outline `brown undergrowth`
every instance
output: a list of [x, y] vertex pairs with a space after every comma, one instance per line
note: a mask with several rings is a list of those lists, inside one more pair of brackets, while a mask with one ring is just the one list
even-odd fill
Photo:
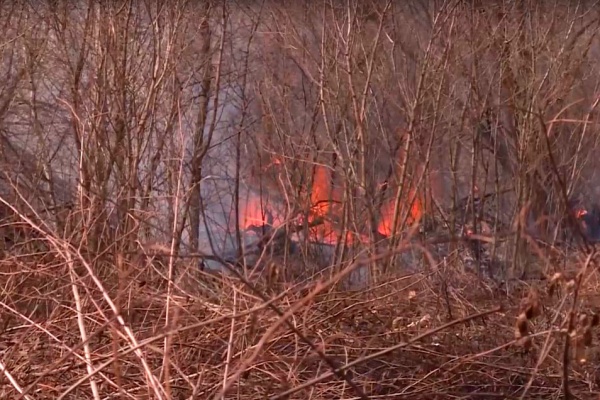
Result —
[[[216, 399], [226, 387], [225, 399], [342, 399], [550, 398], [564, 391], [566, 372], [569, 393], [586, 397], [598, 391], [597, 372], [597, 278], [592, 258], [580, 257], [581, 267], [571, 276], [555, 275], [546, 280], [511, 283], [509, 288], [489, 288], [474, 276], [441, 269], [408, 275], [390, 274], [382, 283], [358, 290], [339, 289], [324, 276], [298, 284], [255, 279], [255, 292], [238, 277], [203, 273], [183, 262], [176, 263], [176, 278], [170, 288], [164, 279], [166, 267], [135, 261], [98, 260], [92, 265], [95, 281], [84, 266], [85, 257], [73, 254], [71, 261], [51, 251], [44, 254], [23, 256], [5, 254], [0, 264], [1, 296], [2, 398], [58, 399], [115, 398]], [[280, 322], [281, 315], [293, 310], [288, 319], [296, 332]], [[331, 370], [331, 364], [341, 369], [336, 376]], [[108, 300], [118, 309], [120, 320]]]

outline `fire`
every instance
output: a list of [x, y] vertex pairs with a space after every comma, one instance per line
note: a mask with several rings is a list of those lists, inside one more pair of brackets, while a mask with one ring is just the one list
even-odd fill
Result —
[[[311, 238], [324, 243], [335, 244], [341, 234], [340, 228], [336, 226], [336, 222], [341, 222], [341, 219], [343, 194], [338, 186], [334, 184], [330, 170], [323, 166], [319, 165], [314, 168], [312, 189], [310, 197], [311, 201], [311, 210], [309, 218], [309, 223], [314, 222], [319, 218], [324, 219], [311, 229]], [[347, 231], [345, 241], [349, 244], [354, 244], [356, 241], [355, 235]], [[361, 237], [359, 241], [366, 240]]]
[[333, 186], [331, 180], [331, 175], [325, 167], [321, 166], [315, 166], [311, 196], [312, 209], [312, 213], [319, 216], [324, 216], [331, 210], [333, 201], [339, 203], [341, 200], [341, 196], [339, 192], [339, 189]]
[[[310, 222], [321, 216], [326, 220], [313, 229], [313, 236], [320, 241], [332, 244], [336, 243], [340, 234], [339, 229], [336, 229], [332, 221], [341, 220], [341, 204], [343, 197], [339, 187], [332, 184], [332, 179], [331, 174], [327, 168], [323, 166], [317, 166], [314, 173], [311, 197], [312, 209]], [[395, 199], [392, 199], [383, 205], [380, 211], [380, 221], [378, 227], [378, 232], [385, 236], [390, 236], [393, 232], [393, 226]], [[422, 200], [415, 189], [411, 189], [406, 197], [407, 202], [411, 200], [410, 208], [407, 223], [412, 224], [420, 220], [423, 215], [423, 204]], [[355, 235], [349, 231], [346, 236], [346, 242], [349, 244], [355, 244], [359, 242], [367, 243], [368, 239], [363, 235]], [[401, 203], [400, 218], [403, 218], [405, 210]]]
[[[408, 194], [404, 196], [399, 205], [400, 207], [398, 218], [401, 220], [396, 222], [400, 224], [405, 216], [407, 204], [410, 209], [406, 223], [411, 225], [421, 220], [425, 209], [430, 208], [422, 193], [413, 187], [409, 187]], [[380, 220], [378, 228], [378, 232], [385, 236], [389, 236], [393, 234], [395, 229], [393, 228], [396, 200], [396, 198], [392, 198], [380, 208]], [[400, 149], [397, 155], [398, 166], [408, 162], [407, 155], [403, 149]], [[423, 165], [418, 163], [414, 164], [414, 159], [411, 166], [416, 167], [417, 173], [423, 173]], [[400, 131], [399, 135], [407, 140], [408, 132]], [[395, 176], [396, 180], [400, 181], [400, 176]]]
[[[385, 236], [390, 236], [394, 231], [393, 227], [395, 206], [395, 199], [392, 199], [383, 205], [381, 211], [381, 217], [378, 228], [379, 233]], [[416, 192], [414, 189], [410, 189], [407, 199], [414, 199], [411, 204], [407, 223], [410, 224], [420, 220], [423, 214], [423, 210], [422, 203], [419, 197], [415, 196]], [[399, 216], [400, 219], [404, 217], [404, 210], [401, 208]], [[399, 224], [402, 221], [398, 221]]]
[[239, 225], [242, 230], [245, 230], [254, 227], [270, 226], [273, 227], [283, 224], [283, 219], [279, 215], [273, 212], [272, 208], [264, 201], [257, 196], [252, 196], [240, 204], [239, 217]]
[[[310, 201], [310, 207], [308, 215], [309, 233], [310, 240], [335, 245], [342, 235], [343, 187], [336, 184], [331, 169], [322, 165], [316, 165], [313, 169], [313, 178], [310, 193], [305, 193]], [[258, 196], [254, 196], [247, 199], [240, 207], [239, 227], [244, 230], [266, 226], [276, 227], [284, 224], [284, 218], [275, 212], [272, 207]], [[406, 211], [406, 203], [411, 200], [407, 223], [412, 224], [420, 220], [424, 212], [424, 201], [415, 189], [411, 189], [405, 197], [405, 201], [401, 202], [399, 218], [403, 218]], [[377, 229], [381, 235], [389, 236], [395, 232], [393, 228], [395, 197], [384, 203], [380, 210], [380, 219]], [[351, 232], [346, 232], [345, 237], [346, 244], [368, 243], [368, 237], [359, 233]], [[266, 168], [282, 165], [282, 161], [278, 158], [274, 158]], [[296, 223], [301, 224], [299, 216]]]
[[[245, 230], [266, 226], [275, 227], [282, 225], [284, 223], [284, 219], [279, 214], [274, 212], [272, 205], [268, 201], [266, 195], [264, 199], [261, 195], [251, 195], [240, 202], [239, 217], [239, 221], [238, 221], [240, 229]], [[276, 156], [272, 158], [271, 162], [262, 168], [260, 173], [264, 174], [269, 172], [271, 168], [281, 166], [283, 162], [281, 157]]]

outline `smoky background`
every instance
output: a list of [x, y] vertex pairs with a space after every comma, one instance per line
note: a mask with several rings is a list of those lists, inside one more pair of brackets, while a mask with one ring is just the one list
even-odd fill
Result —
[[[214, 287], [213, 271], [236, 272], [253, 285], [276, 276], [291, 285], [343, 271], [359, 257], [387, 254], [358, 268], [351, 280], [363, 289], [397, 279], [397, 274], [439, 271], [461, 262], [460, 238], [467, 223], [489, 239], [492, 256], [502, 261], [501, 280], [547, 274], [567, 265], [574, 251], [560, 248], [575, 235], [567, 218], [574, 202], [590, 208], [599, 194], [597, 115], [600, 59], [599, 14], [593, 2], [369, 1], [284, 4], [270, 1], [137, 2], [49, 1], [0, 4], [0, 56], [0, 252], [9, 270], [23, 274], [18, 283], [32, 288], [52, 277], [47, 293], [73, 285], [68, 271], [78, 271], [83, 282], [95, 275], [107, 287], [87, 290], [124, 293], [123, 281], [144, 281], [169, 298], [178, 290], [231, 299], [231, 288]], [[30, 308], [32, 293], [7, 291], [4, 301]], [[485, 199], [486, 212], [464, 211], [469, 198]], [[420, 248], [396, 254], [405, 240], [414, 240]], [[47, 319], [54, 307], [46, 305], [36, 310]], [[175, 318], [167, 311], [165, 327]]]

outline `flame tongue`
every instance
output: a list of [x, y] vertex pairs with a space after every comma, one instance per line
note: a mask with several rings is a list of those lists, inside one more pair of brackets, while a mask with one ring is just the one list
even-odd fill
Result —
[[[341, 226], [343, 207], [342, 208], [343, 192], [339, 186], [334, 185], [331, 172], [327, 167], [319, 165], [314, 168], [312, 189], [309, 196], [311, 205], [308, 217], [310, 240], [335, 245], [340, 239], [345, 239], [346, 243], [351, 245], [362, 242], [367, 244], [368, 236], [348, 232], [343, 236]], [[284, 223], [280, 215], [273, 215], [273, 210], [262, 201], [258, 195], [248, 199], [240, 210], [240, 227], [245, 230], [268, 226], [275, 227]], [[377, 231], [384, 236], [390, 236], [394, 230], [393, 226], [395, 199], [391, 199], [382, 206], [379, 225]], [[422, 204], [415, 191], [410, 189], [407, 199], [414, 199], [410, 207], [408, 222], [410, 224], [421, 219], [423, 213]], [[281, 160], [275, 159], [273, 165], [281, 165]], [[404, 210], [401, 206], [400, 219], [404, 216]]]
[[[378, 228], [379, 233], [385, 236], [389, 236], [393, 233], [394, 229], [393, 225], [394, 221], [395, 199], [391, 199], [382, 206], [381, 215], [381, 219]], [[415, 190], [410, 190], [409, 194], [406, 198], [410, 199], [414, 199], [411, 205], [407, 223], [412, 224], [422, 218], [423, 211], [421, 202], [417, 196]], [[400, 211], [399, 218], [404, 218], [404, 212], [401, 207]]]
[[[311, 239], [323, 242], [329, 244], [335, 244], [340, 234], [335, 227], [334, 221], [339, 217], [342, 194], [339, 188], [334, 186], [331, 177], [330, 171], [325, 167], [320, 165], [315, 167], [314, 171], [312, 188], [310, 197], [311, 201], [311, 212], [309, 216], [309, 223], [315, 223], [315, 227], [311, 229]], [[347, 235], [349, 240], [353, 239], [351, 235]]]
[[240, 209], [240, 218], [239, 225], [242, 230], [246, 230], [253, 228], [267, 226], [275, 226], [284, 223], [278, 215], [274, 216], [272, 211], [269, 206], [258, 197], [252, 197], [247, 200]]

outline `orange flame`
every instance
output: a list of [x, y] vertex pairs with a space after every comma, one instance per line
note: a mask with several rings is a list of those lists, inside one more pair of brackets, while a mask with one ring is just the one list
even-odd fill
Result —
[[324, 166], [317, 166], [314, 172], [312, 189], [311, 194], [312, 213], [319, 216], [325, 216], [332, 208], [338, 208], [335, 204], [341, 202], [341, 196], [338, 189], [332, 185], [330, 172]]
[[[315, 222], [319, 217], [324, 219], [311, 229], [311, 239], [321, 242], [333, 245], [337, 243], [342, 234], [340, 226], [333, 221], [342, 221], [342, 206], [343, 194], [341, 188], [333, 183], [331, 171], [323, 166], [315, 166], [314, 172], [312, 189], [310, 197], [311, 201], [311, 210], [309, 222]], [[352, 232], [346, 232], [345, 237], [345, 242], [351, 245], [357, 242], [366, 242], [367, 238], [362, 235], [357, 236]]]
[[[409, 214], [406, 223], [411, 225], [419, 221], [429, 207], [427, 201], [422, 192], [413, 187], [409, 187], [408, 194], [404, 196], [400, 204], [400, 209], [399, 218], [404, 219], [407, 204], [409, 208]], [[389, 236], [395, 232], [393, 227], [396, 199], [392, 198], [380, 208], [380, 220], [378, 228], [378, 232], [385, 236]], [[398, 154], [398, 165], [402, 165], [409, 160], [406, 160], [407, 154], [401, 149]], [[423, 165], [418, 163], [414, 165], [414, 159], [410, 163], [415, 166], [417, 171], [423, 172]], [[408, 132], [401, 131], [398, 133], [402, 136], [408, 136]], [[396, 222], [401, 224], [402, 220]], [[401, 178], [396, 176], [398, 180]]]
[[310, 194], [311, 208], [309, 215], [309, 223], [313, 223], [318, 217], [324, 220], [310, 230], [311, 238], [331, 244], [337, 240], [337, 236], [333, 225], [331, 219], [335, 217], [339, 208], [338, 204], [341, 200], [341, 195], [339, 188], [333, 187], [330, 171], [323, 166], [315, 166], [314, 171], [312, 189]]
[[239, 227], [244, 230], [254, 226], [260, 227], [261, 226], [266, 225], [275, 227], [283, 223], [281, 216], [273, 212], [271, 207], [264, 201], [257, 197], [250, 197], [240, 205], [239, 216]]
[[[389, 236], [393, 234], [394, 229], [393, 225], [394, 219], [395, 203], [395, 199], [392, 199], [382, 206], [380, 220], [378, 228], [379, 233], [385, 236]], [[423, 209], [421, 200], [415, 196], [416, 192], [414, 189], [411, 189], [407, 197], [407, 202], [410, 199], [414, 199], [410, 207], [409, 215], [407, 221], [409, 225], [414, 223], [422, 218], [423, 214]], [[404, 217], [404, 212], [401, 206], [399, 217], [400, 219]], [[401, 224], [401, 221], [397, 222]]]
[[[310, 240], [334, 245], [344, 236], [346, 243], [352, 245], [359, 243], [368, 243], [368, 236], [351, 232], [347, 232], [343, 235], [341, 231], [343, 190], [339, 185], [335, 185], [331, 171], [327, 166], [317, 165], [313, 171], [313, 182], [309, 197], [311, 206], [308, 217], [308, 223], [314, 225], [309, 230]], [[247, 229], [253, 226], [259, 227], [265, 225], [276, 227], [284, 223], [283, 218], [275, 212], [258, 197], [249, 198], [240, 209], [240, 218], [239, 222], [242, 229]], [[401, 203], [400, 218], [404, 217], [407, 202], [412, 199], [409, 210], [408, 225], [419, 221], [424, 213], [424, 201], [415, 189], [411, 189], [406, 197], [406, 201]], [[378, 232], [385, 236], [390, 236], [394, 232], [393, 225], [395, 200], [393, 197], [380, 208], [380, 221], [377, 228]], [[278, 158], [273, 158], [272, 162], [265, 168], [268, 169], [273, 166], [280, 166], [283, 162]]]

